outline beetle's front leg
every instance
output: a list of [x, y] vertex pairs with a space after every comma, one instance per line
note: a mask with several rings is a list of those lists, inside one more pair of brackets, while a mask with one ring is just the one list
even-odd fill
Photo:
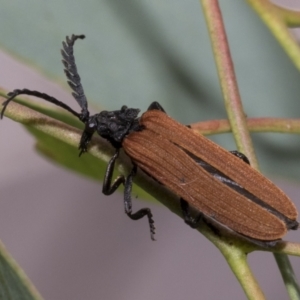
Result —
[[102, 191], [104, 195], [109, 195], [113, 194], [118, 187], [122, 184], [125, 183], [125, 177], [122, 175], [118, 176], [112, 184], [112, 180], [113, 174], [116, 158], [117, 159], [119, 155], [119, 149], [117, 149], [116, 152], [109, 162], [106, 170], [104, 179]]
[[141, 209], [134, 213], [132, 213], [132, 203], [131, 194], [132, 190], [133, 178], [135, 176], [137, 169], [136, 165], [134, 165], [133, 169], [127, 177], [125, 181], [124, 186], [125, 190], [124, 191], [124, 202], [125, 212], [131, 220], [138, 220], [147, 215], [150, 229], [151, 239], [154, 240], [155, 229], [153, 217], [151, 210], [149, 208], [145, 208]]
[[130, 173], [126, 178], [122, 175], [118, 176], [112, 184], [113, 173], [116, 159], [118, 158], [119, 154], [119, 148], [109, 162], [105, 174], [102, 192], [106, 195], [110, 195], [115, 192], [116, 189], [122, 184], [124, 184], [124, 202], [125, 212], [131, 220], [138, 220], [142, 218], [147, 215], [150, 229], [151, 237], [152, 240], [156, 240], [154, 238], [155, 230], [153, 216], [151, 210], [148, 208], [141, 209], [134, 213], [132, 213], [132, 204], [131, 195], [133, 180], [133, 178], [136, 173], [137, 168], [135, 165]]
[[87, 152], [87, 148], [95, 131], [94, 129], [85, 129], [82, 134], [79, 145], [78, 149], [80, 150], [79, 156], [80, 156], [84, 153]]

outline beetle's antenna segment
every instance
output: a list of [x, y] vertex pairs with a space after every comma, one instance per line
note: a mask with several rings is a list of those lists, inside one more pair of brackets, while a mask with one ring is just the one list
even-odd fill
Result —
[[9, 93], [6, 95], [10, 97], [2, 104], [3, 106], [0, 117], [2, 119], [6, 108], [11, 101], [16, 97], [19, 95], [23, 94], [37, 97], [43, 99], [60, 107], [68, 111], [80, 119], [81, 119], [81, 114], [78, 113], [72, 109], [67, 105], [53, 97], [47, 94], [32, 90], [25, 89], [19, 90], [21, 89], [17, 89]]
[[78, 103], [81, 108], [81, 113], [78, 113], [72, 109], [67, 105], [55, 98], [47, 94], [32, 90], [24, 89], [17, 89], [7, 94], [9, 98], [2, 104], [3, 106], [0, 116], [1, 120], [2, 119], [7, 106], [17, 96], [22, 94], [34, 96], [43, 99], [60, 107], [68, 111], [80, 119], [84, 123], [88, 120], [89, 116], [89, 112], [87, 106], [87, 100], [85, 96], [83, 88], [81, 84], [81, 80], [79, 75], [77, 69], [73, 52], [73, 48], [74, 44], [77, 39], [83, 39], [86, 37], [83, 35], [72, 35], [70, 39], [67, 35], [65, 42], [63, 42], [63, 48], [61, 52], [63, 59], [62, 61], [65, 67], [64, 71], [68, 79], [68, 83], [71, 88], [74, 92], [72, 94], [75, 99]]
[[81, 79], [78, 73], [76, 65], [75, 58], [73, 52], [73, 48], [74, 44], [77, 39], [83, 39], [86, 37], [83, 35], [72, 35], [70, 39], [67, 35], [66, 40], [62, 43], [63, 47], [61, 52], [63, 59], [62, 61], [65, 67], [64, 71], [68, 79], [68, 83], [71, 88], [74, 92], [72, 94], [75, 99], [81, 108], [80, 121], [86, 122], [89, 117], [89, 113], [87, 105], [87, 100], [81, 83]]

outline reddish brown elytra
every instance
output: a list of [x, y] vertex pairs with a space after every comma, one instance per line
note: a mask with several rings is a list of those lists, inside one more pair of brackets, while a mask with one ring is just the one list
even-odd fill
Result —
[[[297, 229], [299, 225], [297, 221], [297, 211], [293, 203], [279, 188], [249, 165], [249, 161], [243, 154], [236, 151], [228, 152], [216, 144], [167, 116], [162, 107], [156, 102], [152, 103], [147, 111], [139, 118], [139, 110], [123, 106], [119, 111], [103, 111], [97, 114], [90, 116], [87, 103], [77, 70], [73, 53], [74, 42], [78, 39], [84, 39], [83, 35], [73, 35], [63, 43], [62, 57], [68, 82], [73, 91], [73, 95], [81, 108], [81, 113], [78, 113], [62, 102], [53, 97], [46, 94], [25, 89], [21, 90], [15, 90], [8, 94], [9, 98], [3, 103], [2, 117], [7, 106], [15, 97], [21, 94], [33, 95], [63, 108], [79, 118], [85, 125], [79, 146], [80, 154], [85, 152], [94, 132], [109, 141], [117, 151], [108, 164], [104, 179], [103, 190], [104, 195], [110, 195], [123, 183], [125, 187], [124, 196], [125, 213], [133, 220], [137, 220], [147, 216], [149, 222], [152, 240], [155, 232], [154, 223], [150, 209], [145, 208], [133, 213], [131, 199], [131, 190], [134, 175], [139, 168], [180, 197], [182, 212], [185, 220], [191, 227], [196, 227], [204, 220], [222, 227], [256, 243], [264, 244], [270, 246], [283, 237], [289, 229]], [[114, 164], [122, 147], [133, 163], [133, 169], [127, 177], [120, 176], [112, 183]], [[191, 217], [189, 205], [199, 211], [199, 217], [195, 218]]]
[[[255, 239], [267, 241], [279, 239], [285, 235], [288, 229], [295, 229], [299, 226], [296, 221], [297, 211], [293, 203], [279, 188], [241, 159], [220, 147], [216, 144], [172, 119], [163, 112], [158, 110], [151, 110], [144, 113], [140, 119], [140, 125], [145, 129], [130, 134], [125, 138], [122, 145], [125, 151], [136, 165], [208, 217], [212, 218], [233, 230], [248, 237]], [[197, 158], [211, 166], [221, 174], [229, 178], [241, 188], [249, 192], [246, 196], [232, 185], [226, 185], [219, 177], [206, 170], [197, 163]]]

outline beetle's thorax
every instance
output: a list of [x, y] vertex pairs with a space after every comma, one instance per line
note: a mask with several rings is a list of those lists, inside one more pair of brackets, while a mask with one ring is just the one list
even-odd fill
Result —
[[123, 139], [131, 132], [139, 130], [139, 120], [137, 117], [140, 111], [139, 109], [127, 108], [127, 106], [122, 106], [121, 110], [111, 111], [103, 111], [90, 117], [86, 125], [86, 130], [91, 130], [96, 131], [102, 137], [109, 141], [114, 147], [119, 148], [122, 146]]

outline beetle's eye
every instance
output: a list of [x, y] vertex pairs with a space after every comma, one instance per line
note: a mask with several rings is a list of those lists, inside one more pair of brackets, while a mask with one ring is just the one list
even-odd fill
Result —
[[119, 126], [114, 122], [110, 123], [109, 122], [108, 127], [111, 132], [114, 132], [118, 130]]

